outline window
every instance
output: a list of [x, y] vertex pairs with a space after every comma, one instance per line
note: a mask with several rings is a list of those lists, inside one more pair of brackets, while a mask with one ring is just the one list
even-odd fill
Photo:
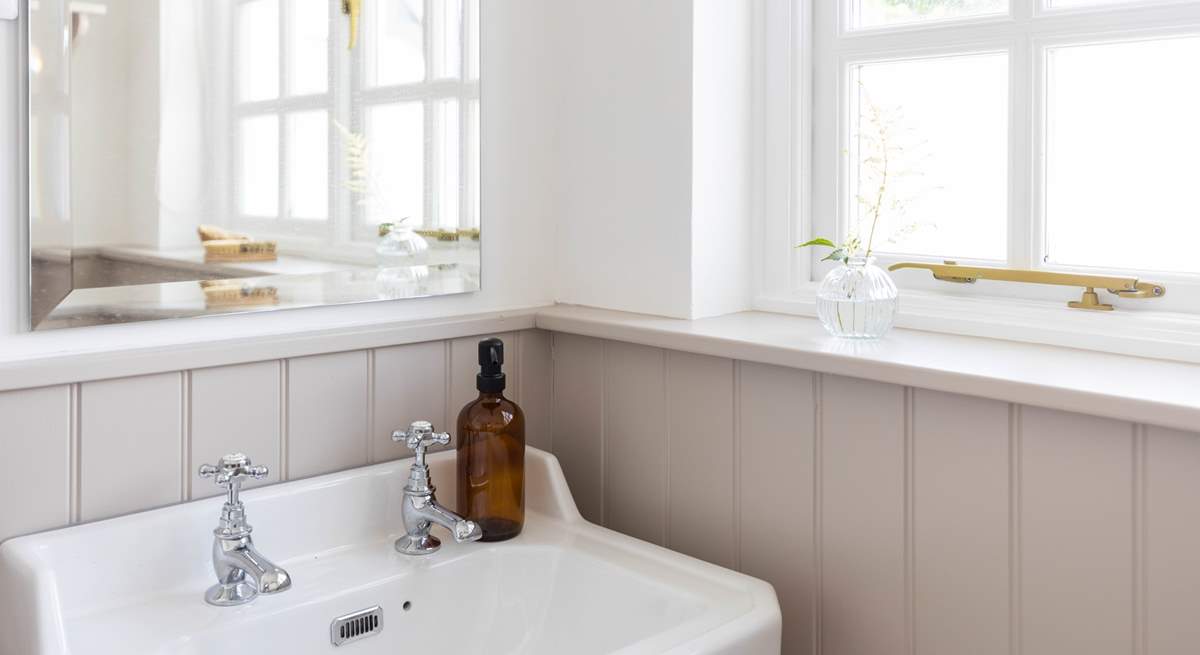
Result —
[[[811, 3], [811, 99], [807, 151], [808, 224], [794, 232], [870, 242], [882, 265], [904, 260], [935, 261], [1141, 277], [1168, 285], [1168, 297], [1139, 305], [1136, 309], [1200, 311], [1200, 197], [1190, 191], [1200, 173], [1200, 122], [1194, 118], [1200, 103], [1200, 3], [1195, 0], [816, 0]], [[916, 272], [896, 277], [903, 286], [940, 292], [1062, 299], [1063, 290], [1030, 285], [983, 283], [965, 291]], [[819, 251], [801, 250], [793, 254], [794, 285], [805, 286], [829, 270]]]
[[[374, 243], [379, 223], [404, 220], [417, 227], [449, 229], [473, 228], [479, 225], [479, 69], [478, 26], [479, 0], [364, 0], [358, 45], [351, 53], [340, 40], [344, 18], [339, 3], [313, 0], [236, 0], [232, 12], [233, 51], [230, 60], [232, 158], [231, 225], [301, 247], [305, 237], [336, 244]], [[340, 128], [366, 138], [370, 192], [351, 192], [345, 141]]]

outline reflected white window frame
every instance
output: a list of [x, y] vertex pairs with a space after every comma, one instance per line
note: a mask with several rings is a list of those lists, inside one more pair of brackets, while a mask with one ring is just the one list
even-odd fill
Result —
[[[236, 230], [249, 232], [258, 237], [275, 239], [295, 248], [317, 248], [323, 243], [335, 243], [338, 194], [330, 169], [326, 216], [322, 218], [290, 218], [289, 176], [289, 117], [296, 113], [323, 111], [330, 117], [337, 117], [337, 82], [335, 49], [338, 31], [335, 27], [342, 14], [336, 8], [336, 3], [329, 3], [330, 37], [327, 44], [326, 59], [331, 78], [324, 92], [302, 95], [289, 95], [291, 57], [289, 34], [292, 28], [290, 8], [291, 0], [279, 0], [278, 25], [279, 35], [278, 96], [270, 100], [240, 101], [238, 67], [242, 58], [239, 47], [238, 14], [240, 7], [256, 0], [234, 0], [228, 17], [231, 35], [227, 91], [231, 106], [229, 116], [230, 189], [226, 211], [229, 225]], [[277, 160], [278, 192], [275, 216], [248, 215], [241, 211], [241, 164], [242, 120], [269, 115], [277, 116], [278, 144]], [[329, 161], [333, 163], [336, 151], [335, 134], [330, 124], [327, 141]]]
[[[434, 72], [442, 65], [434, 58], [433, 7], [443, 0], [424, 0], [424, 40], [426, 79], [421, 82], [366, 88], [364, 68], [367, 48], [362, 45], [370, 25], [359, 25], [359, 47], [345, 56], [346, 23], [338, 2], [331, 2], [327, 63], [330, 82], [324, 93], [293, 96], [287, 94], [289, 75], [289, 0], [280, 0], [279, 22], [280, 64], [280, 93], [277, 99], [246, 102], [238, 101], [238, 66], [237, 8], [253, 0], [234, 0], [228, 18], [230, 41], [229, 72], [226, 92], [230, 100], [227, 147], [230, 176], [225, 213], [232, 228], [275, 240], [292, 251], [332, 253], [331, 249], [353, 258], [373, 255], [379, 229], [367, 223], [365, 209], [342, 181], [348, 179], [340, 136], [331, 123], [328, 130], [329, 176], [328, 212], [326, 219], [288, 218], [288, 116], [296, 112], [321, 111], [356, 133], [363, 133], [367, 107], [391, 102], [412, 100], [424, 103], [426, 137], [423, 158], [425, 173], [424, 207], [427, 220], [415, 227], [439, 228], [432, 190], [439, 184], [435, 145], [432, 139], [437, 102], [447, 99], [459, 100], [459, 160], [458, 229], [479, 228], [478, 190], [478, 150], [471, 147], [480, 140], [469, 120], [480, 104], [479, 71], [470, 63], [478, 60], [480, 44], [472, 38], [472, 27], [479, 23], [480, 0], [463, 0], [463, 18], [460, 28], [459, 78], [434, 78]], [[272, 217], [249, 216], [240, 212], [240, 126], [242, 119], [273, 114], [279, 116], [279, 215]]]
[[[472, 186], [478, 176], [471, 175], [472, 168], [481, 165], [471, 144], [478, 137], [472, 134], [471, 108], [480, 102], [479, 71], [469, 64], [477, 57], [480, 44], [472, 38], [471, 26], [479, 19], [480, 0], [462, 0], [463, 15], [459, 28], [458, 77], [437, 77], [443, 64], [438, 57], [442, 43], [436, 35], [438, 27], [434, 9], [442, 0], [423, 0], [424, 57], [425, 80], [418, 82], [373, 86], [367, 84], [366, 58], [370, 47], [358, 47], [351, 58], [349, 77], [353, 111], [349, 124], [354, 132], [365, 133], [367, 113], [371, 107], [402, 102], [422, 103], [424, 115], [424, 218], [414, 226], [429, 229], [462, 229], [479, 228], [480, 221], [474, 200], [480, 192]], [[458, 165], [459, 191], [457, 201], [457, 225], [445, 224], [435, 201], [436, 192], [442, 185], [440, 174], [442, 168], [435, 139], [441, 132], [436, 109], [436, 104], [446, 100], [457, 100], [459, 104], [458, 131], [459, 156]], [[368, 220], [366, 207], [356, 203], [352, 210], [351, 238], [356, 241], [373, 240], [379, 229]], [[371, 31], [367, 15], [360, 33], [368, 39]]]
[[[816, 282], [826, 269], [818, 262], [823, 253], [793, 247], [813, 236], [844, 235], [846, 168], [848, 83], [850, 67], [863, 62], [1006, 51], [1009, 57], [1008, 259], [1000, 265], [1069, 271], [1040, 262], [1044, 221], [1039, 196], [1043, 173], [1040, 163], [1046, 104], [1043, 91], [1046, 47], [1071, 43], [1106, 43], [1158, 35], [1200, 34], [1200, 2], [1169, 0], [1051, 9], [1046, 0], [1010, 0], [1008, 14], [848, 30], [846, 3], [833, 10], [822, 0], [768, 0], [756, 18], [759, 60], [767, 63], [756, 94], [764, 125], [759, 176], [764, 195], [756, 221], [755, 308], [811, 314]], [[986, 285], [965, 289], [921, 277], [905, 276], [906, 295], [923, 306], [943, 310], [965, 295], [994, 297], [1016, 301], [1062, 299], [1063, 290], [1032, 285]], [[1200, 277], [1154, 273], [1151, 279], [1169, 284], [1168, 297], [1132, 308], [1139, 313], [1171, 311], [1200, 313]], [[921, 257], [880, 258], [885, 266], [897, 259], [917, 260]], [[960, 258], [960, 263], [997, 264]]]

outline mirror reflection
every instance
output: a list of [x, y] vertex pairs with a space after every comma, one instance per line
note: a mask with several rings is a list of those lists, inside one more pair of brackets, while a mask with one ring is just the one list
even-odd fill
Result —
[[480, 237], [480, 113], [479, 0], [30, 0], [29, 193], [32, 327], [37, 329], [469, 292], [479, 289]]

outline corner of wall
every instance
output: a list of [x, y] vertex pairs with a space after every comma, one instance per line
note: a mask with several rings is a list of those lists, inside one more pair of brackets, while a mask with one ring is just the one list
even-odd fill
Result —
[[754, 104], [753, 73], [753, 3], [698, 0], [694, 3], [692, 94], [691, 286], [692, 290], [691, 318], [699, 318], [747, 310], [751, 305], [751, 284], [752, 182], [755, 169], [752, 124]]

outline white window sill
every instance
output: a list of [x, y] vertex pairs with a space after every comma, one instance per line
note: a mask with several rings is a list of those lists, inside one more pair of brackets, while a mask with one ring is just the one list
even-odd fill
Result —
[[[927, 291], [901, 289], [897, 327], [948, 334], [991, 338], [1198, 364], [1200, 360], [1200, 315], [1153, 311], [1152, 301], [1120, 299], [1101, 291], [1101, 300], [1117, 305], [1116, 311], [1106, 312], [1071, 309], [1062, 301], [1025, 300], [979, 296], [957, 296]], [[755, 299], [754, 310], [813, 317], [817, 316], [814, 285], [789, 296], [763, 295]]]
[[989, 398], [1193, 431], [1200, 425], [1200, 365], [1037, 344], [968, 336], [943, 334], [900, 328], [878, 341], [843, 340], [829, 336], [816, 319], [756, 311], [698, 320], [679, 320], [569, 306], [558, 306], [537, 311], [538, 328], [651, 346], [861, 378], [902, 385]]
[[[564, 305], [408, 320], [350, 320], [341, 309], [336, 322], [310, 322], [308, 329], [295, 329], [284, 312], [276, 312], [272, 330], [245, 320], [223, 325], [230, 329], [208, 330], [210, 338], [198, 339], [194, 331], [216, 326], [212, 319], [151, 323], [121, 339], [95, 340], [102, 327], [14, 337], [0, 348], [0, 390], [41, 386], [446, 339], [538, 327], [549, 330], [942, 391], [965, 394], [1193, 431], [1200, 427], [1200, 364], [1154, 359], [1043, 344], [898, 328], [878, 342], [830, 338], [815, 318], [755, 311], [697, 320], [681, 320]], [[189, 339], [182, 343], [176, 330], [165, 330], [166, 323], [188, 328]]]

